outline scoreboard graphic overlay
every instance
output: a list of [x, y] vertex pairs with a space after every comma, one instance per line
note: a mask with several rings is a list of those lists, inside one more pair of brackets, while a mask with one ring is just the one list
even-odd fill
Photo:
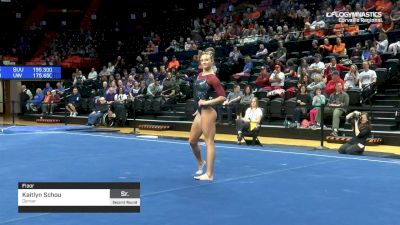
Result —
[[136, 182], [118, 183], [80, 183], [76, 182], [62, 183], [32, 182], [18, 182], [18, 212], [22, 213], [29, 212], [119, 212], [136, 213], [140, 212], [140, 183]]
[[0, 79], [7, 80], [54, 80], [61, 79], [61, 67], [57, 66], [0, 66]]

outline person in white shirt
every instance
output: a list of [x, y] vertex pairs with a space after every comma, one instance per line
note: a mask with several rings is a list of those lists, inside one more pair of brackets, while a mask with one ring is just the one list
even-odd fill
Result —
[[325, 23], [322, 18], [322, 16], [317, 16], [317, 19], [314, 21], [313, 22], [310, 26], [311, 29], [315, 30], [317, 26], [320, 29], [324, 29], [325, 27]]
[[159, 79], [155, 79], [153, 83], [149, 84], [147, 88], [147, 96], [152, 97], [156, 97], [160, 96], [160, 95], [162, 91], [162, 86], [160, 85], [160, 81]]
[[285, 76], [283, 72], [281, 72], [281, 68], [280, 65], [275, 65], [275, 69], [271, 75], [270, 76], [269, 82], [271, 83], [272, 91], [271, 91], [267, 93], [267, 97], [270, 97], [280, 95], [282, 96], [285, 92], [285, 91], [283, 88], [284, 84]]
[[377, 76], [375, 71], [369, 69], [369, 63], [366, 61], [364, 61], [363, 64], [363, 70], [359, 75], [359, 88], [364, 88], [372, 83], [376, 82]]
[[281, 68], [280, 65], [275, 65], [275, 69], [271, 75], [269, 80], [271, 84], [272, 87], [281, 87], [281, 89], [284, 85], [284, 82], [285, 76], [283, 72], [281, 72]]
[[375, 83], [377, 79], [377, 76], [375, 71], [369, 69], [369, 63], [366, 61], [364, 61], [363, 64], [363, 70], [359, 75], [359, 88], [363, 89], [362, 90], [362, 98], [364, 102], [368, 97], [369, 97], [372, 90], [371, 88], [373, 83]]
[[119, 87], [117, 93], [118, 94], [115, 94], [114, 98], [114, 102], [119, 103], [125, 103], [127, 99], [127, 95], [124, 93], [124, 89], [121, 87]]
[[379, 54], [386, 53], [388, 51], [388, 47], [389, 45], [387, 35], [384, 33], [380, 33], [379, 36], [379, 41], [376, 42], [377, 49], [376, 49], [378, 53]]
[[243, 138], [243, 133], [249, 131], [251, 131], [259, 126], [260, 123], [263, 116], [263, 112], [261, 108], [258, 105], [258, 101], [257, 97], [253, 97], [250, 103], [250, 107], [246, 110], [244, 118], [240, 118], [236, 120], [236, 126], [238, 143], [240, 145]]
[[395, 55], [396, 57], [397, 53], [400, 53], [400, 41], [397, 41], [397, 42], [390, 44], [388, 48], [388, 52], [393, 53], [394, 57]]
[[356, 65], [352, 64], [350, 68], [350, 71], [345, 75], [344, 80], [345, 81], [344, 88], [346, 90], [357, 87], [359, 76], [358, 70]]
[[89, 72], [88, 77], [89, 80], [97, 80], [97, 75], [98, 77], [97, 70], [96, 72], [95, 68], [91, 68], [91, 72]]
[[319, 60], [321, 60], [321, 56], [320, 54], [316, 54], [314, 57], [314, 63], [311, 64], [308, 68], [308, 73], [311, 74], [311, 79], [314, 79], [315, 76], [319, 74], [324, 74], [325, 65], [324, 63]]

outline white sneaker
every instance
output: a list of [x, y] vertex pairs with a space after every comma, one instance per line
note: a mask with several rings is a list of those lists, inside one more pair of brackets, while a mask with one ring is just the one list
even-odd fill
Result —
[[314, 130], [320, 129], [320, 126], [317, 124], [313, 125], [312, 124], [311, 129]]
[[74, 114], [74, 117], [77, 117], [78, 113], [76, 111]]
[[70, 115], [68, 116], [73, 117], [74, 113], [73, 115], [73, 112], [70, 112]]
[[199, 175], [203, 174], [203, 169], [206, 164], [206, 161], [203, 160], [201, 167], [201, 169], [197, 170], [195, 174], [195, 175]]
[[205, 172], [205, 174], [198, 176], [194, 176], [194, 179], [199, 180], [209, 181], [213, 181], [213, 177], [209, 177]]

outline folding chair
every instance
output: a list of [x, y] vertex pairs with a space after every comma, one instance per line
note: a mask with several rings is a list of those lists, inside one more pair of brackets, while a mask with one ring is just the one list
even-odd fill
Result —
[[283, 104], [284, 111], [287, 117], [288, 117], [292, 118], [294, 113], [294, 111], [297, 106], [297, 102], [296, 98], [293, 98], [286, 100]]
[[[242, 134], [243, 139], [246, 143], [246, 145], [258, 145], [262, 147], [263, 146], [260, 142], [258, 138], [258, 137], [261, 127], [264, 118], [265, 112], [265, 110], [261, 108], [263, 114], [261, 118], [260, 123], [256, 125], [256, 126], [253, 130], [244, 132]], [[252, 139], [246, 139], [246, 137], [250, 137]]]
[[268, 92], [267, 92], [263, 90], [262, 91], [258, 91], [253, 94], [259, 99], [266, 99], [267, 97]]
[[346, 92], [349, 96], [349, 105], [352, 106], [356, 106], [361, 105], [361, 89], [357, 88], [353, 88], [346, 91]]
[[282, 113], [284, 108], [283, 107], [284, 99], [282, 98], [276, 98], [270, 101], [270, 116], [276, 118], [283, 118], [283, 114]]

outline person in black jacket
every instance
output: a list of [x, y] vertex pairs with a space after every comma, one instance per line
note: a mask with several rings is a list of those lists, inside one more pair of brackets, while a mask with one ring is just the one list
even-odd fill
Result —
[[346, 119], [352, 123], [353, 125], [354, 123], [353, 128], [355, 135], [351, 140], [341, 146], [338, 151], [342, 154], [348, 154], [359, 155], [363, 154], [365, 147], [367, 139], [370, 136], [371, 132], [371, 127], [369, 121], [368, 115], [367, 113], [363, 113], [356, 111], [354, 111], [346, 116]]
[[73, 88], [73, 93], [68, 98], [68, 102], [66, 108], [70, 113], [70, 117], [75, 117], [78, 115], [77, 108], [78, 110], [81, 102], [81, 96], [76, 87]]
[[105, 98], [104, 97], [100, 97], [97, 102], [94, 110], [88, 117], [88, 121], [87, 125], [90, 126], [94, 126], [101, 117], [103, 117], [103, 115], [109, 111], [109, 105], [105, 103], [107, 103]]
[[299, 128], [300, 126], [301, 120], [300, 122], [301, 115], [307, 115], [308, 112], [311, 106], [312, 101], [311, 97], [307, 92], [306, 86], [305, 85], [301, 85], [299, 89], [300, 90], [296, 97], [297, 106], [296, 107], [294, 110], [293, 115], [293, 119], [294, 123], [293, 123], [292, 127], [296, 127]]

